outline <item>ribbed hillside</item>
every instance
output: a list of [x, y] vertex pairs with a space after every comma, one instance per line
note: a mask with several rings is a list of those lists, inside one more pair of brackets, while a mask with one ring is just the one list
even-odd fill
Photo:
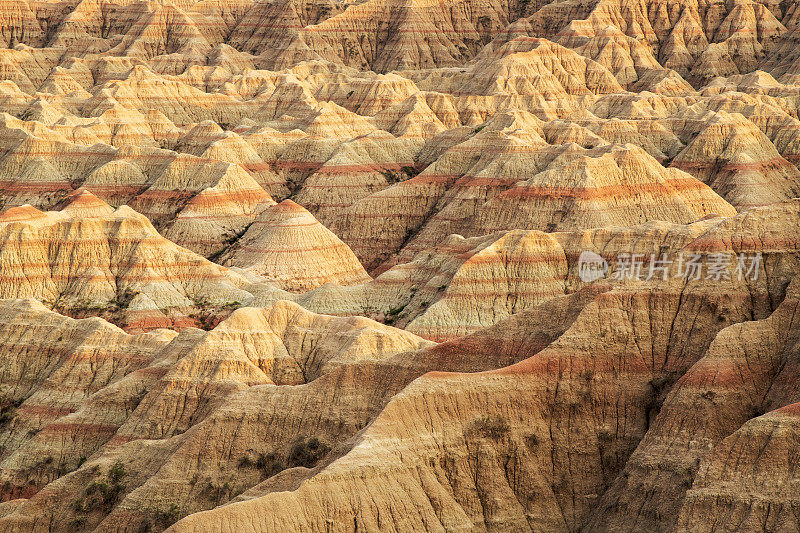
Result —
[[[791, 280], [799, 265], [794, 245], [785, 246], [792, 232], [782, 221], [786, 215], [764, 210], [717, 222], [682, 249], [753, 253], [758, 250], [767, 255], [761, 280], [730, 278], [722, 291], [709, 291], [710, 282], [702, 279], [664, 283], [633, 283], [593, 294], [559, 338], [522, 361], [499, 370], [474, 374], [433, 372], [415, 381], [392, 399], [365, 432], [352, 441], [352, 449], [304, 483], [252, 495], [238, 503], [185, 518], [172, 531], [214, 531], [232, 524], [272, 531], [315, 529], [330, 520], [360, 528], [393, 528], [397, 529], [485, 527], [557, 530], [577, 530], [598, 517], [612, 518], [618, 506], [603, 506], [598, 497], [628, 477], [618, 476], [638, 444], [655, 443], [658, 451], [665, 443], [655, 434], [662, 421], [681, 431], [700, 436], [716, 431], [723, 420], [735, 430], [738, 418], [715, 411], [725, 404], [746, 420], [760, 414], [742, 402], [755, 385], [753, 400], [761, 401], [766, 390], [780, 402], [792, 402], [791, 396], [781, 396], [787, 389], [751, 381], [753, 371], [773, 380], [775, 373], [755, 361], [748, 347], [739, 348], [748, 376], [711, 361], [730, 357], [730, 343], [741, 344], [743, 329], [758, 332], [762, 353], [787, 353], [792, 341], [772, 337], [773, 326], [782, 330], [796, 303], [793, 287], [771, 301], [771, 276]], [[729, 474], [724, 465], [731, 445], [747, 450], [744, 440], [731, 438], [702, 467], [679, 520], [700, 520], [691, 508], [701, 505], [715, 513], [726, 513], [731, 498], [715, 499], [724, 478], [740, 476], [756, 490], [766, 490], [767, 484], [737, 468]], [[752, 421], [739, 430], [767, 442], [769, 430], [780, 437], [765, 463], [751, 456], [759, 471], [787, 473], [778, 458], [793, 434], [788, 408]], [[484, 332], [499, 336], [487, 346], [514, 351], [527, 335], [511, 327], [496, 326]], [[679, 471], [690, 479], [696, 470], [693, 447], [677, 444], [673, 453], [680, 455]], [[655, 513], [656, 522], [628, 522], [632, 527], [665, 528], [678, 517], [674, 513]], [[680, 491], [670, 469], [668, 476], [651, 476], [661, 495]], [[691, 406], [680, 406], [680, 414], [691, 426], [665, 415], [683, 391]], [[746, 509], [748, 498], [737, 486], [725, 485], [735, 505]], [[653, 490], [632, 483], [625, 498], [650, 498]], [[734, 387], [736, 394], [727, 404], [727, 396], [706, 382], [709, 378]], [[751, 237], [772, 234], [781, 251]], [[736, 226], [734, 247], [718, 236]], [[508, 325], [522, 326], [522, 315], [508, 319]], [[706, 423], [697, 415], [706, 409], [714, 413]], [[783, 206], [795, 219], [797, 202]], [[626, 512], [617, 519], [636, 520], [636, 516]], [[730, 382], [738, 379], [747, 384], [744, 389]], [[774, 501], [789, 501], [772, 491]], [[748, 322], [752, 317], [765, 319], [767, 323]], [[614, 529], [614, 521], [598, 530]], [[713, 370], [699, 370], [711, 362]], [[663, 399], [677, 379], [673, 392]]]
[[[209, 333], [189, 328], [179, 335], [167, 331], [131, 336], [99, 319], [74, 320], [62, 317], [29, 300], [5, 300], [0, 306], [4, 319], [0, 334], [6, 369], [13, 370], [26, 386], [4, 392], [7, 419], [0, 430], [5, 444], [0, 463], [0, 476], [4, 481], [4, 496], [30, 497], [51, 480], [77, 469], [58, 492], [79, 503], [54, 509], [53, 521], [63, 524], [78, 523], [97, 526], [111, 508], [85, 494], [83, 480], [96, 475], [127, 448], [139, 467], [123, 467], [122, 479], [117, 477], [116, 496], [121, 500], [137, 487], [146, 494], [176, 459], [198, 442], [186, 438], [197, 432], [191, 428], [225, 405], [226, 398], [252, 387], [257, 395], [265, 393], [260, 384], [300, 385], [349, 366], [389, 359], [395, 354], [432, 345], [415, 336], [362, 318], [337, 318], [315, 315], [285, 301], [267, 309], [240, 309]], [[239, 468], [246, 477], [233, 482], [241, 490], [258, 482], [259, 467], [237, 465], [238, 458], [254, 452], [249, 446], [264, 447], [263, 434], [257, 435], [259, 424], [249, 425], [247, 432], [236, 437], [237, 454], [230, 459], [234, 473]], [[209, 507], [209, 487], [228, 474], [226, 467], [198, 464], [197, 474], [205, 476], [190, 498], [199, 509]], [[305, 403], [289, 386], [278, 392], [272, 386], [273, 397], [273, 416], [291, 411], [287, 402], [294, 402], [298, 421]], [[124, 521], [147, 524], [159, 518], [155, 506], [131, 507]], [[364, 421], [356, 413], [325, 438], [327, 454], [333, 435], [351, 433]], [[317, 432], [327, 424], [307, 419], [305, 432]], [[42, 509], [34, 496], [16, 511]], [[0, 519], [6, 527], [17, 519], [12, 515]], [[152, 492], [149, 501], [166, 508]], [[46, 456], [59, 456], [59, 461], [40, 462]], [[83, 464], [89, 455], [98, 458]], [[54, 344], [59, 350], [42, 349]]]
[[769, 0], [78, 0], [0, 0], [0, 532], [426, 532], [785, 532], [797, 530], [797, 307], [800, 291], [800, 2]]
[[251, 298], [249, 294], [239, 288], [246, 283], [243, 278], [163, 238], [145, 217], [124, 206], [115, 210], [89, 193], [84, 191], [74, 197], [61, 211], [44, 213], [29, 206], [10, 209], [0, 214], [0, 298], [35, 298], [55, 309], [79, 316], [101, 314], [134, 329], [194, 323], [190, 315], [205, 307], [219, 308]]
[[223, 265], [239, 267], [258, 275], [269, 281], [277, 282], [280, 287], [292, 291], [306, 291], [327, 283], [349, 285], [371, 279], [350, 249], [306, 210], [289, 199], [266, 209], [248, 227], [244, 234], [221, 258]]

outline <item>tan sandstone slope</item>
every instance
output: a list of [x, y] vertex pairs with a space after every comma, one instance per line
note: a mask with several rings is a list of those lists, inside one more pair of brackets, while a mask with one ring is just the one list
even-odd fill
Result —
[[239, 267], [261, 276], [270, 281], [275, 281], [284, 288], [296, 291], [309, 290], [326, 283], [334, 282], [345, 286], [371, 279], [356, 257], [347, 246], [303, 208], [289, 199], [266, 209], [249, 225], [244, 235], [220, 258], [223, 265]]
[[[798, 528], [797, 276], [800, 265], [800, 4], [792, 0], [719, 0], [1, 0], [0, 5], [0, 532], [297, 531], [790, 532]], [[586, 251], [602, 277], [587, 281]]]

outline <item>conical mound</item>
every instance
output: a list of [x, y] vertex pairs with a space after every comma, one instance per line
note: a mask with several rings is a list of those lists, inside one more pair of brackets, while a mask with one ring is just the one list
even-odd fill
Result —
[[284, 289], [294, 291], [306, 291], [327, 283], [353, 284], [369, 280], [369, 276], [350, 248], [301, 206], [288, 199], [268, 208], [257, 218], [238, 242], [225, 254], [223, 264], [242, 268], [276, 282]]

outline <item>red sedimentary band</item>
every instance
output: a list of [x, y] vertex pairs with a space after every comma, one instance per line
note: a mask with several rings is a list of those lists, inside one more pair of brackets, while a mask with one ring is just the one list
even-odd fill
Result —
[[[160, 262], [156, 264], [146, 264], [142, 261], [132, 261], [115, 260], [107, 258], [98, 258], [101, 262], [90, 263], [80, 262], [80, 268], [93, 267], [116, 267], [127, 268], [147, 266], [149, 268], [155, 267], [168, 268], [196, 268], [204, 265], [217, 267], [216, 270], [224, 270], [224, 269], [200, 257], [183, 261], [165, 262]], [[69, 241], [61, 244], [49, 239], [32, 241], [24, 240], [19, 243], [26, 245], [18, 247], [23, 250], [32, 243], [47, 246], [55, 244], [60, 244], [60, 249], [79, 248], [78, 244], [93, 244], [102, 245], [111, 244], [115, 245], [138, 244], [138, 240], [123, 241], [114, 239], [94, 241], [90, 240], [77, 242]], [[54, 266], [61, 266], [62, 264], [53, 264], [52, 259], [48, 262], [37, 263], [28, 261], [14, 265], [23, 268], [31, 267], [35, 268], [48, 269]], [[149, 244], [154, 246], [172, 245], [185, 256], [191, 253], [181, 249], [164, 239]], [[6, 269], [12, 265], [5, 264]]]
[[59, 418], [75, 412], [75, 409], [65, 408], [58, 408], [50, 406], [38, 405], [33, 405], [23, 404], [17, 409], [17, 413], [27, 415], [25, 416], [40, 417], [42, 416], [47, 417], [54, 417]]
[[[240, 246], [239, 249], [260, 254], [293, 254], [309, 252], [321, 252], [333, 250], [349, 249], [345, 243], [334, 244], [308, 247], [284, 248], [260, 248], [245, 246]], [[326, 260], [328, 259], [327, 255], [323, 254]]]
[[[247, 170], [255, 172], [260, 172], [263, 170], [270, 170], [270, 164], [265, 162], [259, 163], [239, 163], [239, 167], [243, 167]], [[232, 163], [234, 162], [226, 159], [220, 159], [220, 161], [226, 161]]]
[[699, 388], [706, 387], [725, 387], [734, 389], [752, 381], [756, 376], [766, 374], [771, 367], [766, 364], [756, 364], [738, 359], [721, 359], [715, 358], [711, 360], [700, 360], [683, 376], [679, 382], [681, 386], [690, 386]]
[[[582, 99], [591, 95], [602, 94], [614, 94], [612, 93], [595, 93], [587, 87], [582, 86], [578, 86], [579, 92], [567, 92], [567, 89], [562, 87], [562, 91], [540, 91], [535, 93], [527, 94], [515, 93], [517, 94], [477, 94], [472, 92], [462, 91], [454, 91], [448, 94], [458, 98], [470, 97], [483, 99], [487, 101], [495, 101], [499, 110], [511, 101], [519, 102], [518, 106], [528, 106], [532, 107], [543, 102], [557, 102], [560, 104], [565, 104], [564, 98], [568, 96], [575, 98], [575, 103], [582, 101]], [[525, 78], [526, 74], [521, 74], [510, 78]]]
[[149, 366], [144, 368], [138, 369], [130, 374], [142, 374], [146, 376], [150, 376], [160, 378], [166, 375], [171, 369], [167, 367]]
[[[15, 283], [29, 281], [44, 280], [61, 281], [65, 282], [81, 280], [84, 281], [109, 281], [109, 277], [100, 275], [96, 276], [72, 275], [63, 275], [39, 274], [23, 273], [18, 276], [6, 275], [0, 275], [0, 283]], [[167, 277], [151, 276], [125, 276], [125, 281], [150, 282], [165, 281], [169, 282], [184, 281], [191, 279], [200, 279], [205, 280], [222, 278], [222, 275], [198, 275], [182, 272], [180, 276], [176, 275], [171, 275]], [[21, 284], [23, 286], [30, 284]]]
[[489, 371], [488, 374], [505, 375], [521, 375], [530, 374], [553, 377], [570, 377], [574, 379], [584, 379], [581, 375], [585, 370], [591, 370], [597, 373], [607, 373], [613, 377], [620, 374], [632, 376], [636, 375], [645, 377], [653, 373], [653, 368], [644, 357], [631, 355], [630, 357], [613, 353], [608, 356], [602, 357], [591, 347], [586, 351], [566, 346], [551, 346], [534, 356], [509, 366], [496, 370]]
[[55, 434], [73, 432], [78, 432], [82, 435], [92, 434], [93, 435], [107, 435], [115, 433], [118, 429], [120, 425], [108, 424], [84, 423], [79, 421], [73, 422], [60, 422], [56, 421], [46, 426], [42, 431], [43, 434]]
[[[273, 25], [263, 26], [255, 25], [254, 27], [273, 29], [290, 29], [299, 30], [303, 32], [324, 36], [324, 34], [351, 34], [354, 36], [364, 36], [364, 29], [333, 27], [335, 26], [324, 24], [332, 19], [328, 19], [316, 25], [301, 27], [294, 25]], [[408, 34], [412, 35], [423, 34], [429, 34], [433, 35], [446, 34], [463, 35], [463, 30], [438, 27], [429, 29], [422, 29], [414, 24], [412, 29], [401, 27], [392, 29], [392, 33], [397, 34]], [[362, 11], [350, 13], [351, 19], [337, 19], [337, 23], [342, 24], [349, 23], [353, 24], [364, 20], [375, 21], [379, 19], [385, 12], [377, 10], [372, 12], [366, 11]], [[434, 11], [434, 8], [418, 8], [416, 12], [427, 10]], [[500, 30], [494, 30], [490, 35], [496, 35], [500, 33]], [[244, 27], [251, 27], [248, 24]]]
[[[494, 264], [499, 263], [512, 265], [549, 264], [562, 264], [566, 267], [566, 263], [564, 255], [558, 252], [545, 252], [534, 254], [527, 254], [520, 256], [513, 247], [509, 249], [498, 249], [493, 253], [484, 249], [480, 255], [476, 254], [467, 260], [465, 267], [476, 266], [483, 264]], [[482, 275], [486, 275], [485, 271]]]
[[265, 191], [251, 190], [246, 190], [230, 193], [205, 191], [191, 199], [185, 207], [205, 208], [212, 207], [223, 207], [233, 206], [236, 208], [244, 207], [240, 204], [256, 204], [271, 197]]
[[[277, 222], [266, 220], [254, 220], [253, 225], [262, 226], [266, 228], [278, 228], [286, 230], [293, 229], [322, 227], [321, 223], [315, 220], [308, 222], [299, 223], [294, 222], [301, 217], [292, 217]], [[305, 211], [302, 207], [299, 209], [291, 209], [285, 208], [281, 210], [284, 212], [305, 213]]]
[[46, 218], [47, 214], [31, 206], [16, 206], [9, 208], [0, 214], [0, 221], [17, 221]]
[[114, 447], [134, 441], [140, 438], [128, 435], [122, 435], [116, 432], [113, 437], [106, 443], [106, 446]]
[[537, 198], [566, 198], [589, 199], [593, 200], [624, 196], [633, 197], [638, 194], [664, 192], [675, 193], [688, 190], [707, 190], [707, 186], [695, 178], [690, 177], [678, 179], [672, 179], [649, 183], [644, 183], [629, 185], [620, 184], [596, 187], [569, 187], [535, 186], [522, 185], [501, 193], [503, 197], [528, 199]]
[[[446, 299], [443, 301], [459, 304], [451, 300], [488, 300], [493, 301], [498, 298], [506, 296], [511, 296], [536, 301], [540, 301], [565, 294], [563, 287], [563, 279], [555, 278], [546, 278], [543, 280], [535, 279], [527, 281], [526, 285], [534, 284], [537, 285], [552, 283], [558, 281], [562, 281], [561, 286], [555, 286], [551, 288], [544, 288], [536, 290], [523, 290], [513, 289], [501, 291], [496, 290], [472, 291], [467, 291], [461, 292], [454, 289], [455, 285], [451, 284], [446, 293]], [[481, 283], [475, 285], [491, 285], [498, 280], [481, 280]]]
[[775, 413], [779, 413], [782, 415], [786, 415], [791, 416], [796, 418], [800, 418], [800, 403], [794, 403], [782, 407], [774, 411]]
[[499, 187], [509, 187], [523, 180], [519, 178], [507, 178], [484, 176], [472, 176], [466, 175], [456, 180], [454, 187], [469, 188], [480, 187], [484, 188]]
[[459, 174], [441, 174], [427, 173], [427, 172], [398, 183], [398, 185], [406, 187], [412, 185], [438, 185], [443, 187], [447, 187], [452, 182], [463, 176]]
[[2, 488], [0, 485], [0, 501], [4, 502], [16, 499], [29, 499], [38, 493], [40, 489], [44, 485], [27, 484], [23, 487], [12, 487], [9, 489]]
[[[149, 245], [154, 247], [172, 243], [164, 238], [144, 238], [140, 239], [134, 238], [117, 238], [113, 236], [99, 239], [94, 238], [61, 240], [56, 235], [52, 238], [39, 238], [35, 239], [24, 236], [20, 239], [6, 242], [6, 247], [12, 242], [17, 245], [20, 250], [34, 246], [39, 247], [41, 246], [48, 247], [52, 245], [57, 245], [59, 249], [79, 247], [85, 245], [91, 245], [98, 246], [110, 244], [121, 245]], [[49, 230], [62, 229], [58, 226], [68, 225], [72, 224], [59, 224], [65, 221], [61, 218], [56, 225], [42, 226], [36, 229]], [[35, 263], [27, 262], [23, 265], [29, 265], [38, 266], [47, 265], [50, 263]], [[7, 225], [9, 226], [14, 225], [17, 221], [9, 221], [3, 223], [0, 227]], [[115, 262], [114, 264], [136, 265], [138, 263], [131, 263]], [[203, 262], [199, 259], [194, 262]]]
[[[230, 222], [234, 219], [240, 218], [248, 221], [258, 214], [254, 212], [234, 213], [216, 215], [206, 214], [185, 213], [181, 212], [174, 220], [176, 224], [181, 222], [188, 223], [195, 221], [220, 221]], [[216, 240], [196, 241], [180, 240], [181, 246], [186, 246], [182, 243], [191, 242], [204, 242], [214, 244], [218, 243], [227, 236], [220, 234]]]
[[211, 188], [203, 189], [194, 197], [192, 201], [197, 201], [214, 200], [219, 198], [244, 199], [255, 197], [262, 198], [269, 197], [269, 194], [260, 187], [243, 187], [231, 190], [214, 190], [212, 186]]
[[72, 190], [68, 179], [63, 181], [39, 182], [30, 182], [6, 181], [0, 182], [0, 194], [7, 195], [11, 193], [28, 192], [36, 192], [60, 190]]

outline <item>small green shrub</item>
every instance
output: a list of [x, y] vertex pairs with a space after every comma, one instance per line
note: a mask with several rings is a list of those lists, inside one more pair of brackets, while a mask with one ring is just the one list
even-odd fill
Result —
[[126, 474], [125, 466], [121, 461], [116, 461], [109, 470], [108, 477], [109, 481], [113, 483], [119, 483]]
[[7, 405], [0, 408], [0, 426], [8, 423], [14, 418], [15, 414], [15, 409], [12, 405]]
[[165, 509], [157, 508], [153, 510], [153, 517], [156, 524], [165, 528], [171, 526], [180, 519], [180, 508], [175, 504], [171, 502]]
[[[96, 510], [100, 510], [104, 512], [109, 512], [118, 501], [120, 497], [124, 492], [126, 487], [120, 481], [125, 477], [126, 473], [124, 464], [117, 460], [110, 468], [105, 480], [94, 480], [84, 489], [84, 495], [73, 503], [73, 507], [76, 512], [85, 513], [89, 513]], [[100, 470], [94, 467], [91, 472], [98, 473]]]
[[598, 440], [601, 442], [607, 443], [612, 441], [614, 437], [614, 433], [610, 429], [606, 428], [602, 428], [598, 433]]
[[391, 316], [396, 316], [400, 314], [405, 308], [406, 307], [405, 305], [401, 305], [401, 306], [396, 307], [389, 310], [387, 314]]

